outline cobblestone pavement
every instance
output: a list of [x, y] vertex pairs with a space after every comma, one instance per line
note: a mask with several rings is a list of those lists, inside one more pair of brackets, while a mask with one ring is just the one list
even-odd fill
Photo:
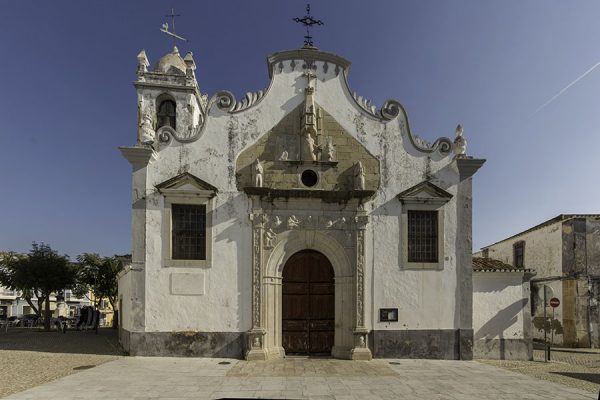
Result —
[[[583, 366], [593, 368], [598, 368], [598, 372], [600, 373], [600, 352], [590, 352], [567, 349], [562, 350], [556, 349], [551, 349], [551, 361], [564, 362], [573, 365]], [[534, 350], [534, 360], [544, 361], [544, 350]]]
[[583, 352], [577, 352], [553, 350], [551, 353], [551, 361], [547, 363], [544, 360], [544, 354], [543, 350], [534, 350], [534, 361], [483, 360], [478, 360], [480, 362], [548, 381], [558, 383], [585, 390], [597, 395], [600, 391], [600, 354], [592, 352], [587, 353]]
[[13, 393], [19, 392], [99, 364], [118, 359], [121, 354], [116, 344], [116, 331], [109, 329], [100, 329], [98, 336], [91, 332], [85, 332], [69, 331], [65, 334], [55, 332], [44, 332], [37, 329], [9, 328], [8, 332], [0, 331], [0, 397]]
[[275, 398], [284, 399], [412, 399], [477, 400], [497, 399], [501, 400], [524, 399], [534, 400], [596, 399], [598, 395], [550, 382], [546, 382], [524, 375], [477, 362], [428, 360], [391, 360], [353, 361], [322, 359], [288, 359], [271, 362], [250, 362], [228, 359], [124, 357], [11, 396], [8, 399], [150, 399], [154, 398], [173, 399]]

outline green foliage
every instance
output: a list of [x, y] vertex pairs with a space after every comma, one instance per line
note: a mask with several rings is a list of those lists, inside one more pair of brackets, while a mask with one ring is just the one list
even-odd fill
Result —
[[[52, 292], [56, 292], [73, 287], [75, 283], [76, 269], [66, 255], [60, 255], [47, 244], [38, 244], [34, 242], [30, 251], [26, 256], [15, 253], [3, 253], [0, 262], [0, 283], [14, 290], [22, 290], [22, 295], [39, 315], [41, 311], [41, 304], [46, 301], [45, 325], [48, 330], [50, 322], [49, 307], [49, 297]], [[36, 296], [38, 301], [38, 308], [33, 307], [31, 300], [32, 296]]]
[[17, 278], [18, 262], [27, 256], [14, 252], [0, 252], [0, 285], [4, 286], [12, 290], [19, 290], [18, 286]]
[[77, 278], [78, 283], [76, 287], [75, 294], [79, 296], [91, 291], [93, 294], [97, 303], [106, 297], [109, 301], [115, 311], [118, 293], [118, 274], [124, 267], [122, 259], [116, 256], [110, 257], [102, 257], [97, 254], [91, 253], [84, 253], [76, 258], [79, 264]]
[[75, 283], [75, 267], [68, 259], [67, 255], [61, 256], [48, 245], [44, 244], [38, 244], [34, 242], [27, 258], [21, 261], [20, 276], [23, 281], [28, 283], [26, 286], [38, 288], [43, 292], [47, 294], [67, 288], [71, 288]]

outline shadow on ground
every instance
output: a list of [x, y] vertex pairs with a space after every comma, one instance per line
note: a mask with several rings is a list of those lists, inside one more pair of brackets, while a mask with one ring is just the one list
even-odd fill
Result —
[[27, 351], [57, 353], [80, 354], [111, 355], [125, 355], [118, 343], [118, 333], [116, 329], [108, 328], [100, 328], [97, 335], [94, 331], [80, 331], [70, 330], [63, 334], [56, 331], [46, 332], [38, 329], [18, 328], [9, 328], [8, 332], [0, 331], [0, 350], [11, 351]]
[[591, 382], [596, 384], [600, 384], [600, 373], [588, 373], [566, 372], [561, 372], [551, 371], [552, 374], [555, 374], [564, 376], [576, 379]]

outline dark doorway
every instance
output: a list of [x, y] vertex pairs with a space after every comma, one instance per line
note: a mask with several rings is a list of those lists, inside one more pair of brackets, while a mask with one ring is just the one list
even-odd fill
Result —
[[330, 355], [334, 340], [334, 315], [335, 311], [334, 284], [334, 273], [331, 263], [323, 254], [312, 250], [304, 250], [291, 256], [284, 267], [283, 274], [282, 301], [282, 341], [286, 354]]

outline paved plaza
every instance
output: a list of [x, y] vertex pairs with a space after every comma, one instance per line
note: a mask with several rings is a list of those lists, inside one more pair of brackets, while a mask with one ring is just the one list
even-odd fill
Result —
[[529, 399], [533, 400], [598, 399], [597, 394], [542, 380], [477, 362], [426, 360], [405, 360], [347, 361], [343, 360], [290, 358], [282, 360], [251, 362], [229, 359], [124, 357], [7, 397], [9, 399], [151, 399], [229, 399], [233, 398], [326, 399], [454, 399], [474, 400], [489, 399]]

